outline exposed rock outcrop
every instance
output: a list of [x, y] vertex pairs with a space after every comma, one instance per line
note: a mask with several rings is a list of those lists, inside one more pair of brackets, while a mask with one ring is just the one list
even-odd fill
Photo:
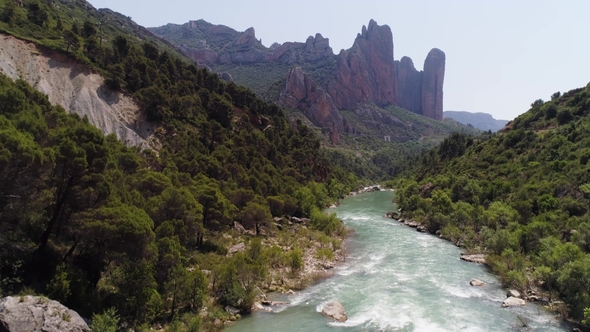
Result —
[[330, 301], [323, 306], [321, 313], [336, 320], [340, 322], [345, 322], [348, 318], [347, 316], [344, 308], [339, 302], [335, 301]]
[[[316, 125], [325, 129], [331, 136], [332, 141], [337, 143], [340, 133], [363, 134], [364, 128], [370, 128], [379, 135], [391, 136], [393, 132], [401, 137], [399, 128], [406, 128], [412, 124], [402, 122], [389, 114], [374, 112], [373, 107], [399, 106], [419, 114], [442, 121], [442, 105], [445, 57], [444, 53], [437, 49], [431, 50], [426, 59], [423, 71], [418, 71], [410, 58], [404, 57], [398, 62], [394, 61], [394, 45], [392, 32], [388, 25], [379, 25], [373, 20], [358, 34], [351, 48], [334, 55], [328, 39], [319, 34], [309, 36], [304, 43], [298, 42], [275, 43], [267, 49], [256, 37], [254, 29], [250, 28], [242, 33], [224, 26], [218, 26], [199, 20], [183, 25], [170, 25], [150, 30], [163, 37], [183, 41], [179, 46], [190, 57], [198, 63], [232, 73], [232, 65], [242, 68], [249, 65], [252, 70], [265, 70], [260, 75], [269, 87], [281, 84], [284, 76], [286, 82], [278, 101], [283, 105], [301, 110]], [[362, 119], [362, 125], [348, 121], [338, 113], [343, 110], [351, 111]], [[236, 82], [249, 84], [235, 71]], [[258, 86], [250, 86], [264, 93], [269, 92]], [[270, 62], [274, 66], [259, 66]]]
[[337, 107], [341, 109], [349, 109], [361, 102], [371, 102], [380, 106], [397, 105], [397, 86], [395, 78], [395, 68], [393, 60], [394, 45], [391, 30], [387, 25], [380, 26], [372, 19], [367, 27], [363, 26], [362, 33], [358, 35], [351, 49], [347, 51], [343, 51], [339, 54], [337, 71], [334, 79], [328, 85], [328, 92], [333, 98]]
[[199, 64], [209, 66], [226, 64], [246, 65], [260, 63], [275, 62], [290, 65], [306, 62], [314, 62], [334, 56], [332, 49], [329, 45], [329, 40], [318, 33], [314, 36], [309, 36], [305, 43], [301, 42], [287, 42], [282, 44], [274, 43], [269, 49], [263, 46], [261, 40], [256, 38], [255, 31], [252, 27], [241, 33], [224, 25], [214, 25], [203, 20], [189, 21], [189, 22], [181, 26], [172, 24], [157, 28], [150, 28], [154, 33], [165, 38], [169, 30], [176, 30], [184, 36], [188, 36], [190, 43], [177, 45], [185, 54]]
[[76, 113], [82, 117], [87, 116], [90, 122], [106, 134], [113, 133], [128, 146], [150, 147], [154, 142], [152, 138], [155, 127], [146, 121], [134, 99], [124, 94], [111, 91], [105, 86], [103, 77], [92, 71], [86, 66], [62, 54], [10, 36], [0, 34], [0, 71], [13, 79], [21, 78], [26, 81], [39, 91], [47, 94], [50, 102], [62, 106], [68, 113]]
[[301, 67], [295, 67], [289, 73], [283, 93], [281, 95], [281, 103], [300, 110], [312, 121], [319, 126], [327, 129], [331, 131], [331, 137], [333, 142], [337, 144], [339, 135], [342, 131], [343, 121], [340, 113], [334, 104], [330, 95], [328, 94], [306, 74], [302, 71]]
[[444, 52], [434, 47], [429, 53], [426, 58], [424, 65], [424, 70], [422, 76], [422, 114], [427, 117], [438, 120], [443, 120], [443, 89], [445, 66], [445, 62], [446, 60]]
[[398, 92], [398, 106], [406, 109], [418, 114], [422, 114], [422, 73], [415, 68], [411, 58], [405, 56], [399, 61], [395, 61], [396, 69]]
[[7, 297], [0, 300], [0, 332], [40, 331], [47, 332], [80, 332], [91, 331], [88, 326], [78, 313], [69, 309], [58, 302], [43, 297], [33, 296], [25, 296], [21, 297]]
[[244, 251], [246, 248], [245, 244], [242, 242], [239, 243], [230, 247], [228, 251], [229, 254], [233, 254], [235, 253]]

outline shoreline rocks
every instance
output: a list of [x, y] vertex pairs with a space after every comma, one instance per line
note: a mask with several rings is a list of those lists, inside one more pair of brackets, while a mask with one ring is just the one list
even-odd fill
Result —
[[326, 316], [330, 317], [340, 322], [345, 322], [348, 318], [347, 316], [344, 308], [339, 302], [335, 301], [330, 301], [323, 306], [321, 313]]
[[509, 297], [503, 301], [502, 306], [502, 307], [506, 308], [506, 307], [525, 306], [526, 304], [525, 300], [519, 298], [513, 297]]
[[470, 255], [461, 253], [460, 259], [469, 262], [471, 262], [479, 264], [486, 264], [486, 255], [484, 254], [474, 254]]
[[269, 308], [265, 307], [259, 302], [254, 302], [251, 309], [253, 312], [256, 311], [266, 312], [270, 313], [274, 312]]

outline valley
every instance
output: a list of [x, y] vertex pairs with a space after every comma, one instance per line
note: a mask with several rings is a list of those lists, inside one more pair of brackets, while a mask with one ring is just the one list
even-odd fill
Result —
[[[335, 53], [328, 38], [318, 31], [301, 41], [277, 42], [265, 47], [252, 26], [243, 31], [198, 19], [146, 28], [127, 15], [157, 6], [150, 3], [127, 14], [97, 7], [84, 0], [0, 0], [0, 331], [42, 330], [92, 331], [349, 330], [501, 330], [526, 328], [543, 331], [585, 330], [590, 319], [590, 214], [589, 139], [590, 85], [552, 94], [548, 100], [537, 99], [511, 121], [493, 119], [497, 114], [444, 111], [455, 75], [474, 68], [459, 62], [453, 37], [443, 33], [447, 25], [435, 27], [428, 36], [440, 36], [441, 45], [414, 38], [425, 58], [421, 71], [409, 56], [394, 56], [394, 30], [397, 51], [417, 30], [398, 30], [369, 18], [359, 27], [350, 47]], [[342, 303], [348, 315], [337, 322], [320, 314], [333, 299]], [[483, 79], [463, 82], [466, 91], [484, 90], [494, 84]], [[485, 257], [485, 266], [467, 263], [458, 259], [461, 252]], [[419, 232], [382, 215], [386, 214], [418, 227]], [[484, 111], [496, 96], [480, 101]], [[472, 277], [483, 281], [483, 286], [468, 285]], [[512, 303], [502, 308], [509, 289]]]

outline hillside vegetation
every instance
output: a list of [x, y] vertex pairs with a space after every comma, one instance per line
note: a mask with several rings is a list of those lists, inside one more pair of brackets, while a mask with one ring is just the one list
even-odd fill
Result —
[[[318, 257], [331, 258], [341, 248], [342, 222], [318, 211], [358, 186], [355, 177], [323, 159], [316, 134], [300, 122], [290, 123], [280, 108], [262, 101], [247, 89], [220, 81], [217, 75], [198, 68], [158, 44], [127, 34], [101, 34], [89, 20], [95, 12], [82, 1], [25, 1], [22, 8], [9, 1], [0, 1], [0, 26], [8, 32], [62, 51], [106, 75], [108, 87], [135, 96], [149, 120], [157, 125], [156, 135], [162, 145], [157, 151], [126, 147], [113, 135], [105, 136], [84, 118], [68, 114], [22, 80], [13, 81], [0, 75], [0, 296], [32, 293], [45, 294], [101, 324], [121, 323], [142, 330], [157, 322], [170, 323], [171, 328], [190, 330], [222, 328], [213, 322], [237, 318], [222, 308], [234, 306], [241, 312], [249, 312], [258, 288], [271, 288], [271, 281], [285, 275], [284, 287], [303, 287], [313, 276], [300, 274], [306, 269], [304, 258], [314, 251]], [[307, 226], [287, 223], [285, 216], [311, 217]], [[243, 251], [228, 253], [228, 247], [243, 242]], [[66, 18], [62, 11], [69, 6], [76, 9]], [[55, 32], [61, 24], [62, 38]], [[84, 21], [81, 31], [75, 26]], [[237, 220], [246, 230], [235, 226]]]
[[560, 308], [564, 315], [568, 314], [575, 319], [583, 319], [584, 308], [590, 307], [590, 216], [588, 212], [590, 195], [590, 84], [584, 88], [573, 90], [563, 94], [555, 93], [547, 103], [539, 99], [533, 103], [531, 109], [517, 118], [498, 134], [478, 137], [455, 134], [443, 141], [441, 145], [424, 156], [413, 172], [405, 179], [398, 180], [399, 190], [396, 199], [405, 216], [425, 223], [432, 234], [439, 231], [443, 237], [474, 251], [489, 254], [487, 262], [506, 284], [526, 292], [543, 289], [553, 301], [558, 297], [568, 304]]

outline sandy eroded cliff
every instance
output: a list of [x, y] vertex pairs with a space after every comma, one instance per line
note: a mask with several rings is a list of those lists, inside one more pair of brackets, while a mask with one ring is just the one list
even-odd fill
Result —
[[90, 122], [106, 134], [113, 133], [128, 146], [139, 146], [143, 148], [154, 147], [158, 144], [153, 136], [154, 126], [144, 119], [136, 102], [130, 96], [110, 90], [104, 83], [104, 78], [86, 66], [65, 55], [7, 35], [0, 34], [0, 71], [13, 79], [21, 78], [43, 93], [47, 94], [51, 103], [61, 105], [67, 112], [76, 113], [82, 116], [87, 116]]

